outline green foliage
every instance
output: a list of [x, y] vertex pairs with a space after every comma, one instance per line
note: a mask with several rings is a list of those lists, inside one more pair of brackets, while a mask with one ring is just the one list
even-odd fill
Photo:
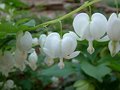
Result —
[[91, 64], [85, 61], [82, 61], [81, 66], [82, 69], [86, 74], [91, 76], [92, 77], [93, 77], [101, 82], [102, 82], [102, 79], [105, 75], [110, 74], [111, 70], [111, 69], [106, 66], [105, 64], [101, 64], [94, 66]]
[[66, 77], [76, 72], [74, 67], [71, 63], [67, 62], [65, 62], [65, 68], [63, 69], [59, 69], [58, 65], [57, 64], [52, 66], [49, 68], [44, 70], [44, 69], [39, 73], [44, 76], [44, 75], [47, 76], [55, 76], [62, 77]]
[[90, 82], [89, 82], [85, 80], [79, 80], [74, 83], [74, 88], [75, 86], [76, 90], [95, 90], [94, 84], [93, 86]]
[[12, 7], [19, 8], [22, 7], [20, 8], [24, 8], [28, 7], [28, 5], [24, 3], [19, 0], [3, 0], [3, 4], [4, 3], [11, 6]]
[[[78, 41], [78, 45], [77, 49], [78, 51], [80, 50], [81, 52], [79, 56], [73, 59], [78, 61], [77, 62], [77, 63], [72, 62], [72, 60], [64, 60], [65, 62], [65, 68], [63, 69], [59, 69], [57, 62], [58, 63], [56, 60], [55, 64], [49, 67], [44, 63], [44, 59], [45, 57], [42, 53], [42, 51], [39, 51], [38, 47], [33, 47], [38, 50], [39, 58], [37, 63], [38, 67], [37, 71], [32, 71], [27, 65], [27, 69], [23, 72], [19, 71], [10, 73], [9, 77], [7, 78], [0, 74], [0, 82], [10, 78], [10, 79], [15, 80], [14, 81], [17, 86], [22, 88], [22, 90], [120, 90], [120, 73], [119, 75], [120, 69], [120, 53], [114, 57], [110, 57], [109, 51], [107, 47], [108, 46], [108, 42], [101, 42], [101, 43], [94, 41], [94, 45], [95, 51], [92, 55], [89, 54], [86, 49], [88, 46], [88, 44], [86, 40], [82, 41]], [[15, 41], [16, 36], [19, 31], [25, 31], [35, 27], [37, 25], [45, 22], [50, 20], [52, 19], [45, 16], [41, 16], [40, 18], [35, 15], [31, 12], [31, 11], [24, 9], [29, 7], [30, 6], [24, 3], [19, 0], [2, 0], [1, 2], [6, 4], [6, 6], [5, 10], [0, 10], [0, 51], [9, 50], [14, 51], [16, 46]], [[53, 31], [61, 33], [60, 30], [60, 24], [58, 23], [53, 23], [55, 24], [51, 25], [35, 29], [31, 30], [32, 35], [38, 37], [42, 34], [48, 34], [49, 31]], [[73, 20], [73, 16], [62, 21], [62, 27], [63, 31], [61, 32], [65, 33], [73, 30], [72, 24]], [[57, 77], [59, 81], [57, 88], [51, 86], [54, 82], [51, 79], [53, 76]], [[104, 3], [108, 3], [108, 5], [115, 6], [112, 0], [103, 0]], [[94, 7], [94, 11], [93, 12], [97, 11], [105, 13], [103, 10], [99, 10]], [[15, 8], [15, 9], [11, 14], [10, 11], [12, 9]], [[9, 20], [7, 20], [7, 16], [10, 16]], [[79, 2], [79, 0], [75, 0], [75, 2]], [[21, 89], [16, 89], [19, 90]]]

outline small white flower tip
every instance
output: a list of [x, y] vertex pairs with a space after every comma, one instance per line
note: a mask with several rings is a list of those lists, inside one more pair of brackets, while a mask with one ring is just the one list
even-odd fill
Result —
[[52, 58], [46, 57], [44, 61], [48, 66], [50, 66], [54, 64], [54, 60]]
[[64, 64], [63, 59], [60, 59], [60, 63], [59, 61], [58, 66], [61, 70], [62, 69], [66, 66]]
[[88, 53], [93, 54], [95, 50], [93, 47], [93, 42], [91, 41], [89, 41], [89, 45], [87, 49]]
[[110, 41], [108, 45], [108, 47], [110, 51], [111, 56], [114, 57], [120, 50], [120, 43], [115, 41]]
[[95, 50], [93, 47], [88, 47], [87, 49], [88, 53], [93, 54]]

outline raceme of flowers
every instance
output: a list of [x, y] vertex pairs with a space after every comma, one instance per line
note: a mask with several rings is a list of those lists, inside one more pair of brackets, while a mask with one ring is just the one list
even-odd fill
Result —
[[75, 33], [71, 31], [67, 33], [66, 33], [62, 36], [58, 35], [60, 34], [56, 32], [53, 32], [47, 35], [44, 34], [40, 35], [39, 39], [37, 38], [32, 38], [32, 36], [27, 30], [25, 33], [21, 32], [18, 33], [16, 39], [16, 48], [15, 52], [11, 53], [10, 51], [5, 51], [4, 53], [0, 52], [0, 73], [1, 71], [3, 75], [8, 76], [10, 72], [14, 72], [16, 69], [17, 68], [22, 71], [26, 68], [26, 64], [27, 65], [33, 70], [36, 70], [37, 68], [38, 56], [34, 48], [31, 48], [37, 45], [40, 45], [40, 49], [41, 53], [45, 54], [46, 58], [45, 56], [44, 62], [49, 66], [53, 64], [57, 58], [59, 60], [58, 65], [58, 66], [60, 69], [64, 68], [64, 60], [68, 59], [72, 59], [77, 56], [79, 55], [80, 51], [76, 51], [77, 43], [77, 39], [78, 41], [87, 40], [88, 42], [88, 46], [87, 50], [91, 55], [95, 50], [93, 46], [93, 41], [95, 40], [99, 42], [102, 42], [109, 41], [108, 46], [111, 56], [115, 56], [120, 50], [120, 13], [118, 16], [116, 13], [112, 13], [107, 21], [106, 17], [103, 14], [99, 13], [94, 13], [91, 17], [87, 14], [85, 13], [81, 13], [77, 15], [76, 15], [73, 21], [73, 26]]

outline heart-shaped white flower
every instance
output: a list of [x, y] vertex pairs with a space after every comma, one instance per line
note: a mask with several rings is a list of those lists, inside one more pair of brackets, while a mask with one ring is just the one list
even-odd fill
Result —
[[108, 26], [107, 32], [108, 36], [110, 39], [110, 41], [108, 45], [110, 52], [112, 56], [116, 55], [120, 50], [120, 13], [117, 17], [117, 14], [113, 13], [112, 13], [108, 20], [108, 23], [107, 28]]
[[91, 17], [91, 18], [87, 15], [89, 14], [83, 13], [78, 14], [74, 19], [73, 24], [74, 29], [77, 34], [81, 39], [82, 40], [86, 39], [89, 43], [89, 45], [87, 49], [87, 50], [91, 55], [94, 51], [93, 44], [93, 40], [102, 41], [107, 41], [108, 39], [108, 37], [107, 36], [103, 37], [105, 34], [107, 30], [107, 20], [105, 16], [100, 13], [94, 13]]
[[[41, 42], [43, 41], [44, 43], [42, 47], [44, 52], [47, 56], [48, 59], [51, 60], [52, 64], [53, 62], [54, 64], [53, 59], [58, 58], [60, 59], [60, 61], [58, 65], [61, 69], [64, 67], [63, 58], [68, 59], [74, 58], [75, 57], [80, 53], [79, 51], [75, 51], [76, 47], [77, 47], [77, 43], [75, 34], [73, 32], [69, 32], [69, 33], [64, 34], [62, 39], [61, 39], [59, 34], [57, 33], [50, 33], [45, 39], [44, 37], [44, 41], [42, 38], [38, 40], [41, 40]], [[47, 59], [46, 61], [48, 61]]]

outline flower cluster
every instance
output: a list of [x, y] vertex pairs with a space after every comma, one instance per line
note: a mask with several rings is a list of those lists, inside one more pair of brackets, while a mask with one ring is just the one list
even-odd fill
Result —
[[87, 50], [91, 55], [94, 51], [93, 44], [93, 40], [95, 40], [101, 42], [107, 41], [110, 40], [109, 45], [108, 43], [108, 47], [112, 56], [116, 55], [120, 50], [120, 41], [119, 43], [120, 39], [120, 14], [118, 15], [117, 15], [114, 13], [113, 12], [107, 21], [106, 17], [103, 14], [99, 13], [94, 13], [91, 17], [87, 16], [89, 15], [85, 13], [81, 13], [79, 14], [74, 18], [73, 25], [75, 31], [80, 38], [80, 40], [84, 40], [85, 39], [89, 42], [89, 46], [88, 46]]
[[39, 40], [41, 47], [42, 45], [43, 51], [46, 55], [46, 61], [48, 64], [49, 65], [53, 64], [54, 62], [54, 60], [52, 59], [58, 58], [60, 59], [60, 63], [59, 61], [58, 66], [62, 69], [64, 67], [63, 58], [68, 59], [70, 59], [76, 57], [79, 53], [79, 51], [75, 51], [76, 47], [77, 47], [77, 43], [76, 39], [73, 35], [72, 36], [73, 32], [69, 32], [69, 33], [64, 34], [62, 39], [61, 39], [59, 34], [57, 33], [52, 33], [47, 36], [43, 35], [41, 35]]
[[[22, 33], [24, 32], [20, 32], [17, 36], [16, 45], [16, 49], [14, 53], [8, 52], [10, 51], [5, 51], [3, 54], [1, 51], [0, 56], [0, 73], [1, 71], [3, 75], [8, 76], [9, 73], [15, 71], [15, 67], [21, 70], [22, 71], [25, 69], [26, 65], [29, 65], [33, 71], [34, 70], [37, 68], [37, 63], [38, 57], [35, 51], [32, 47], [32, 45], [35, 45], [36, 43], [36, 39], [32, 38], [32, 36], [29, 32], [25, 32], [25, 34]], [[29, 57], [28, 55], [29, 53]], [[28, 61], [27, 59], [28, 57]]]
[[19, 32], [16, 38], [16, 49], [14, 53], [8, 52], [10, 51], [5, 51], [3, 54], [1, 51], [0, 56], [0, 73], [1, 71], [3, 75], [8, 76], [9, 73], [15, 71], [15, 67], [21, 70], [22, 72], [25, 68], [27, 64], [32, 70], [36, 70], [37, 66], [38, 56], [34, 48], [32, 48], [33, 46], [40, 45], [41, 49], [40, 51], [44, 53], [46, 56], [44, 62], [49, 66], [53, 64], [55, 59], [59, 59], [59, 61], [58, 65], [60, 69], [64, 68], [64, 59], [71, 59], [79, 55], [80, 51], [76, 51], [77, 44], [77, 40], [79, 40], [81, 41], [86, 39], [89, 43], [89, 45], [87, 49], [87, 50], [91, 55], [94, 51], [93, 42], [95, 40], [99, 42], [102, 42], [109, 41], [108, 47], [112, 56], [116, 55], [120, 50], [120, 14], [118, 15], [117, 15], [114, 13], [110, 16], [108, 20], [106, 18], [103, 14], [99, 13], [94, 13], [90, 18], [88, 14], [84, 13], [80, 13], [74, 18], [73, 23], [73, 27], [76, 33], [76, 34], [73, 32], [66, 33], [62, 36], [58, 35], [60, 34], [56, 32], [53, 32], [47, 35], [44, 34], [40, 35], [39, 39], [35, 38], [32, 38], [32, 36], [27, 30], [25, 33], [21, 32]]

